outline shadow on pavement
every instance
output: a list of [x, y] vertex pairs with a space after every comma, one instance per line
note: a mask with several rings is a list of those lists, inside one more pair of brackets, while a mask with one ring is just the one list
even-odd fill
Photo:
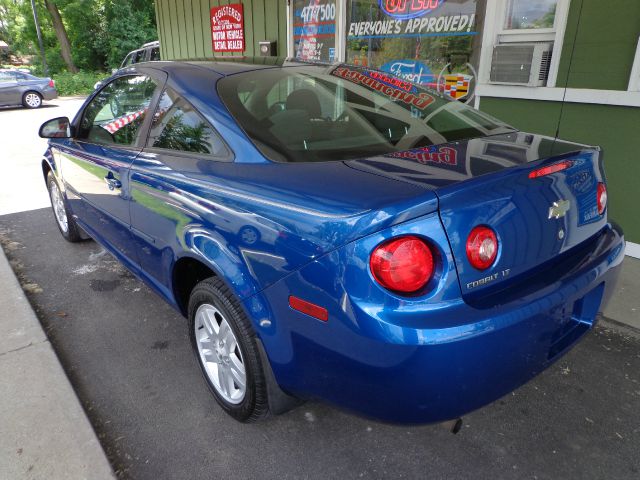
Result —
[[309, 402], [286, 414], [258, 424], [244, 425], [231, 420], [218, 408], [202, 380], [188, 340], [186, 321], [92, 241], [72, 245], [61, 239], [48, 208], [0, 217], [0, 240], [62, 362], [119, 477], [136, 479], [181, 478], [382, 478], [638, 478], [640, 467], [640, 373], [640, 340], [636, 332], [613, 329], [605, 323], [595, 329], [578, 347], [532, 382], [491, 405], [467, 416], [461, 432], [454, 436], [440, 426], [415, 427], [387, 425], [356, 417], [322, 404]]

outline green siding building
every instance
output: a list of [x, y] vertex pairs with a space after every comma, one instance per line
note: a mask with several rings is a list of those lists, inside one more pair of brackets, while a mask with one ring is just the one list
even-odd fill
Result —
[[[213, 56], [210, 11], [212, 7], [238, 3], [243, 3], [246, 49], [243, 54], [247, 56], [258, 56], [258, 41], [276, 41], [279, 55], [287, 55], [287, 2], [275, 0], [246, 0], [242, 1], [206, 0], [156, 0], [156, 15], [162, 58], [172, 59], [208, 58]], [[217, 56], [234, 55], [231, 53], [216, 53]]]
[[[640, 160], [638, 156], [640, 147], [640, 1], [612, 0], [606, 2], [591, 0], [439, 0], [438, 7], [425, 15], [459, 15], [475, 12], [468, 42], [450, 41], [457, 49], [468, 48], [466, 75], [470, 76], [474, 94], [468, 98], [476, 107], [510, 123], [519, 129], [603, 147], [609, 187], [609, 215], [623, 226], [628, 242], [627, 254], [640, 259]], [[355, 22], [373, 18], [390, 19], [377, 0], [156, 0], [156, 8], [161, 54], [164, 59], [211, 58], [213, 54], [210, 11], [212, 7], [241, 3], [244, 11], [245, 56], [259, 55], [258, 41], [276, 42], [277, 56], [299, 56], [301, 51], [309, 52], [309, 43], [300, 47], [307, 39], [305, 7], [320, 5], [335, 14], [328, 23], [335, 34], [332, 38], [312, 39], [311, 50], [323, 42], [325, 46], [318, 59], [339, 60], [380, 67], [386, 52], [404, 48], [418, 59], [420, 47], [424, 63], [438, 56], [450, 59], [451, 53], [441, 39], [448, 34], [425, 34], [422, 38], [390, 39], [386, 48], [384, 37], [366, 41], [353, 35]], [[500, 46], [543, 46], [546, 50], [539, 82], [526, 84], [506, 81], [495, 82], [496, 52]], [[545, 15], [540, 14], [540, 7], [549, 9]], [[526, 23], [536, 14], [539, 21]], [[435, 63], [433, 72], [439, 71], [441, 64]], [[215, 55], [235, 55], [227, 52]]]

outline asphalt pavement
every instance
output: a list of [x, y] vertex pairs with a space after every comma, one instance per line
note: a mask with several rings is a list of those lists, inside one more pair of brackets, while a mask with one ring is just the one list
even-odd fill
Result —
[[[61, 238], [48, 207], [12, 212], [0, 211], [0, 242], [69, 378], [118, 477], [131, 479], [294, 478], [532, 478], [636, 479], [640, 477], [640, 333], [634, 329], [603, 320], [576, 348], [536, 379], [502, 399], [465, 417], [462, 431], [455, 436], [439, 425], [412, 427], [381, 424], [311, 401], [288, 413], [258, 424], [244, 425], [232, 420], [218, 408], [201, 375], [190, 345], [186, 321], [92, 241], [71, 245]], [[41, 176], [28, 177], [17, 195], [45, 188]], [[637, 269], [637, 260], [627, 259], [624, 264]]]
[[434, 478], [638, 478], [640, 474], [640, 336], [636, 331], [600, 327], [544, 374], [501, 400], [466, 417], [462, 431], [454, 436], [441, 426], [408, 427], [379, 424], [318, 403], [307, 403], [286, 414], [255, 425], [237, 424], [218, 408], [201, 377], [189, 340], [186, 321], [92, 241], [71, 245], [60, 237], [48, 208], [0, 217], [0, 238], [22, 282], [31, 286], [29, 296], [94, 426], [117, 475], [131, 479], [292, 478]]

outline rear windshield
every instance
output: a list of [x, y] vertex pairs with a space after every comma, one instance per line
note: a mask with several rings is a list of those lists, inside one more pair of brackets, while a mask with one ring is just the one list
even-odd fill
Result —
[[513, 131], [511, 127], [458, 101], [451, 100], [435, 90], [424, 88], [383, 72], [350, 66], [306, 66], [302, 67], [268, 69], [242, 73], [225, 77], [218, 82], [218, 93], [237, 121], [265, 156], [275, 161], [302, 162], [341, 160], [380, 155], [458, 140], [488, 136]]

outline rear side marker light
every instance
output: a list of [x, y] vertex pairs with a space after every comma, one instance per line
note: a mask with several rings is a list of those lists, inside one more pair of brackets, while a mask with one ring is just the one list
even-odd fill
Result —
[[50, 79], [52, 80], [49, 80], [49, 84], [48, 86], [52, 88], [56, 87], [55, 86], [55, 84], [54, 80]]
[[573, 161], [567, 160], [551, 165], [540, 168], [529, 173], [529, 178], [533, 179], [541, 177], [565, 170], [569, 168], [573, 165]]
[[380, 244], [372, 253], [370, 259], [370, 268], [373, 276], [380, 285], [389, 290], [400, 293], [413, 293], [423, 288], [433, 276], [434, 270], [434, 261], [432, 252], [428, 244], [420, 238], [413, 236], [404, 236]]
[[498, 243], [496, 234], [491, 228], [484, 226], [476, 226], [470, 233], [467, 239], [466, 248], [467, 257], [472, 266], [479, 270], [484, 270], [488, 268], [494, 263], [498, 250]]
[[289, 304], [291, 308], [298, 311], [313, 317], [324, 322], [328, 321], [328, 311], [324, 308], [294, 296], [289, 296]]
[[606, 187], [604, 183], [598, 183], [597, 190], [597, 202], [598, 212], [601, 216], [604, 214], [607, 204], [608, 197]]

